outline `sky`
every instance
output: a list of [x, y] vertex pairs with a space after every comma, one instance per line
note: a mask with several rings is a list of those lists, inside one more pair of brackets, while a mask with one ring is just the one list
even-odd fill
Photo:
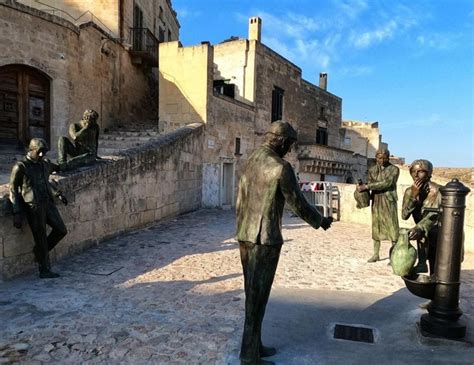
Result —
[[328, 72], [328, 91], [342, 98], [342, 120], [378, 121], [384, 141], [388, 143], [391, 154], [406, 158], [406, 164], [420, 158], [428, 159], [437, 167], [474, 167], [473, 91], [474, 79], [474, 0], [250, 0], [173, 0], [172, 5], [177, 12], [180, 25], [180, 40], [185, 47], [208, 41], [215, 45], [231, 36], [248, 37], [248, 19], [252, 16], [262, 17], [262, 42], [300, 67], [305, 80], [318, 84], [320, 72]]

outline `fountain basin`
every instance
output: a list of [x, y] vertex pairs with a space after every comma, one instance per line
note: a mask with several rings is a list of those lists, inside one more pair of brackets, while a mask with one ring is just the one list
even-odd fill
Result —
[[416, 275], [410, 275], [402, 277], [408, 290], [413, 294], [419, 297], [427, 299], [433, 299], [434, 297], [435, 289], [437, 284], [433, 277], [425, 275], [414, 274]]

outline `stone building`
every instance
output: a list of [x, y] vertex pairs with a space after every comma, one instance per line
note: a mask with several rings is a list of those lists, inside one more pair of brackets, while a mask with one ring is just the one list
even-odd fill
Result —
[[327, 74], [321, 73], [319, 87], [303, 79], [301, 69], [268, 47], [261, 43], [261, 19], [253, 16], [249, 21], [249, 39], [234, 37], [214, 46], [207, 41], [195, 46], [183, 47], [178, 41], [160, 44], [159, 58], [160, 68], [160, 93], [159, 104], [160, 126], [163, 131], [170, 131], [189, 123], [198, 122], [206, 124], [203, 164], [203, 206], [233, 206], [235, 199], [235, 189], [243, 163], [259, 144], [264, 133], [273, 121], [283, 119], [293, 124], [299, 133], [298, 149], [288, 157], [301, 179], [314, 180], [344, 181], [357, 178], [360, 170], [363, 175], [366, 169], [366, 159], [342, 148], [340, 142], [341, 112], [342, 99], [327, 91]]
[[25, 144], [33, 137], [43, 137], [49, 141], [54, 149], [58, 136], [66, 134], [68, 124], [79, 120], [84, 110], [90, 108], [97, 110], [100, 115], [99, 125], [104, 128], [139, 120], [158, 122], [157, 100], [158, 82], [157, 74], [159, 41], [177, 40], [179, 36], [179, 23], [169, 0], [148, 1], [144, 0], [0, 0], [0, 42], [2, 49], [0, 56], [0, 141]]

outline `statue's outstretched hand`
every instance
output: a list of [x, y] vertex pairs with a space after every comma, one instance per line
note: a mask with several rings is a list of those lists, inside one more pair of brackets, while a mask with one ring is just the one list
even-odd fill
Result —
[[323, 217], [321, 223], [321, 228], [323, 228], [325, 230], [329, 229], [333, 221], [333, 218], [331, 217]]
[[356, 188], [358, 192], [362, 192], [368, 190], [369, 190], [366, 184], [360, 184], [356, 186]]

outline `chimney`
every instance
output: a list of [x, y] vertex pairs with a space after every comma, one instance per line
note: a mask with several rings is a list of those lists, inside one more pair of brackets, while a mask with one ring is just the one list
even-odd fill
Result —
[[319, 76], [319, 87], [324, 90], [327, 90], [327, 73], [320, 73]]
[[255, 40], [259, 42], [261, 42], [261, 26], [262, 22], [261, 18], [257, 17], [251, 17], [249, 20], [249, 40]]

